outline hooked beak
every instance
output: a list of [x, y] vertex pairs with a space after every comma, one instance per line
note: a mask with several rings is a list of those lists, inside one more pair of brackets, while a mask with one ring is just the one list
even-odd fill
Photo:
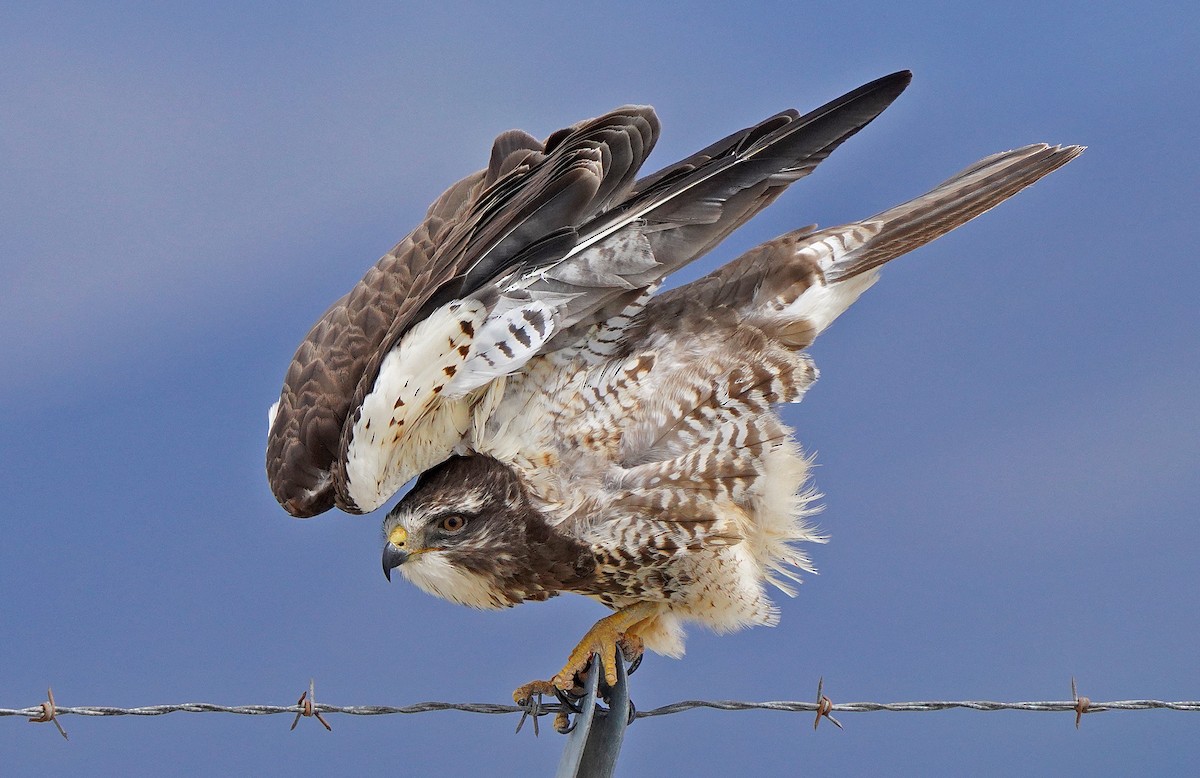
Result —
[[382, 557], [382, 563], [384, 574], [390, 583], [391, 578], [391, 570], [405, 562], [410, 556], [409, 552], [401, 548], [390, 542], [385, 544]]

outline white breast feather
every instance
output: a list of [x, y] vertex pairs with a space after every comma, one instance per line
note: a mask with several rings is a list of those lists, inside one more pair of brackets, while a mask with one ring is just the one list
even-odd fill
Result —
[[508, 602], [497, 596], [487, 579], [450, 563], [444, 554], [435, 551], [423, 553], [398, 567], [406, 579], [427, 593], [459, 604], [481, 609], [496, 609], [509, 606]]

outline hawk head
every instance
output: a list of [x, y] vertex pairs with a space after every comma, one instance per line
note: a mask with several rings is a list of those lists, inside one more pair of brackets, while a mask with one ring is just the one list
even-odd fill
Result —
[[489, 456], [453, 457], [422, 475], [409, 493], [388, 513], [384, 521], [383, 569], [390, 581], [392, 569], [399, 568], [404, 577], [428, 593], [476, 608], [497, 608], [513, 606], [525, 600], [544, 600], [592, 573], [595, 561], [581, 544], [554, 531], [530, 501], [514, 470]]

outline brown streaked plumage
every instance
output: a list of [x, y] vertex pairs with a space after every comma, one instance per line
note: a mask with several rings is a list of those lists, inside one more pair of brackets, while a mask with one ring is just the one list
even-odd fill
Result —
[[611, 684], [614, 649], [682, 654], [682, 622], [695, 621], [721, 631], [778, 621], [765, 584], [789, 593], [810, 562], [796, 543], [824, 540], [806, 523], [814, 494], [805, 487], [808, 464], [774, 406], [799, 401], [818, 374], [804, 350], [876, 280], [880, 266], [968, 221], [1073, 159], [1083, 148], [1032, 145], [985, 158], [923, 195], [868, 219], [833, 228], [803, 227], [762, 245], [695, 282], [655, 296], [662, 278], [707, 251], [881, 112], [907, 86], [907, 72], [870, 83], [806, 115], [785, 111], [638, 182], [633, 179], [657, 137], [658, 123], [649, 107], [626, 107], [551, 135], [543, 144], [515, 130], [497, 138], [488, 168], [452, 187], [431, 209], [426, 219], [316, 324], [294, 357], [270, 430], [267, 471], [276, 497], [295, 516], [314, 515], [334, 505], [355, 513], [375, 509], [414, 475], [425, 473], [385, 519], [384, 572], [396, 569], [425, 591], [473, 607], [500, 608], [569, 591], [597, 599], [616, 611], [591, 629], [553, 680], [526, 685], [516, 696], [568, 687], [594, 652], [604, 657]]
[[[497, 137], [488, 167], [454, 185], [431, 206], [425, 221], [378, 262], [348, 294], [333, 304], [296, 350], [270, 425], [267, 456], [268, 479], [278, 500], [293, 516], [312, 516], [336, 506], [355, 513], [364, 510], [349, 485], [348, 460], [362, 406], [378, 382], [382, 363], [414, 325], [447, 301], [470, 296], [492, 310], [506, 294], [559, 295], [553, 313], [559, 331], [587, 321], [590, 314], [618, 309], [632, 295], [707, 251], [880, 113], [906, 87], [911, 75], [901, 72], [869, 84], [803, 116], [788, 110], [720, 141], [693, 156], [635, 183], [634, 176], [657, 140], [659, 124], [651, 108], [631, 105], [555, 133], [543, 143], [518, 130]], [[410, 464], [385, 463], [404, 471], [400, 484], [449, 455], [453, 441]]]

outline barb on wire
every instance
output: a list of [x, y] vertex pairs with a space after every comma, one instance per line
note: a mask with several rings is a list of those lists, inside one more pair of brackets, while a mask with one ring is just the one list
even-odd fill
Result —
[[320, 710], [315, 709], [316, 704], [315, 699], [315, 681], [310, 678], [310, 684], [308, 689], [299, 698], [297, 704], [301, 709], [296, 714], [289, 731], [294, 731], [301, 717], [314, 717], [324, 726], [327, 731], [333, 731], [328, 722], [322, 716]]
[[1077, 693], [1076, 681], [1073, 675], [1071, 681], [1071, 685], [1072, 697], [1075, 702], [1075, 726], [1078, 731], [1082, 715], [1086, 713], [1097, 712], [1103, 712], [1091, 708], [1091, 702], [1089, 698], [1085, 696], [1080, 697]]
[[57, 718], [58, 710], [56, 706], [52, 688], [48, 688], [47, 693], [47, 700], [40, 705], [40, 713], [37, 715], [31, 715], [27, 720], [32, 723], [39, 723], [52, 722], [56, 727], [64, 739], [70, 740], [62, 725]]
[[823, 694], [823, 675], [819, 680], [818, 684], [816, 708], [816, 715], [813, 726], [814, 731], [817, 729], [822, 717], [826, 718], [840, 729], [844, 729], [841, 723], [830, 714], [834, 707], [830, 698]]

